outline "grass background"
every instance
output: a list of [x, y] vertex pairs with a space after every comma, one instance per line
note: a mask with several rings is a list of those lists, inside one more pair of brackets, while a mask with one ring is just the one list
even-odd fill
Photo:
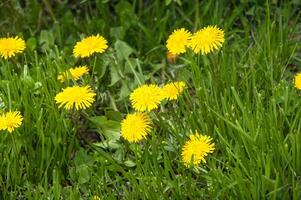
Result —
[[[295, 89], [292, 82], [294, 74], [300, 70], [300, 35], [301, 31], [300, 16], [301, 5], [300, 1], [263, 1], [259, 0], [241, 1], [189, 1], [179, 0], [89, 1], [5, 0], [0, 2], [0, 37], [19, 35], [26, 40], [27, 47], [25, 53], [7, 61], [0, 58], [0, 106], [2, 111], [20, 110], [24, 117], [23, 125], [11, 135], [6, 132], [0, 133], [0, 199], [91, 199], [94, 194], [106, 199], [301, 199], [301, 101], [300, 92]], [[128, 99], [130, 92], [144, 82], [162, 84], [172, 80], [184, 80], [190, 87], [176, 103], [165, 103], [159, 110], [152, 113], [154, 120], [154, 129], [148, 139], [138, 144], [130, 144], [122, 139], [119, 132], [121, 118], [132, 111]], [[189, 52], [181, 57], [173, 65], [166, 61], [165, 41], [174, 28], [184, 27], [194, 32], [205, 25], [217, 25], [225, 31], [225, 43], [221, 50], [206, 56], [196, 56]], [[71, 83], [60, 84], [57, 80], [58, 73], [72, 66], [86, 64], [91, 67], [91, 74], [80, 81], [85, 84], [91, 84], [97, 92], [97, 100], [90, 109], [79, 113], [70, 113], [58, 108], [54, 101], [55, 94]], [[190, 133], [196, 129], [214, 138], [217, 150], [207, 158], [207, 163], [195, 169], [186, 169], [181, 161], [181, 148]], [[83, 37], [98, 33], [108, 39], [110, 48], [106, 53], [87, 59], [76, 59], [71, 55], [74, 44]]]

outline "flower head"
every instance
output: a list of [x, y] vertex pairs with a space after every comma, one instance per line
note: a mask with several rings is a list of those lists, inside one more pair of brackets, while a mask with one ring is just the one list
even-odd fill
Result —
[[187, 85], [183, 82], [181, 81], [179, 82], [172, 82], [165, 85], [162, 90], [163, 92], [164, 97], [169, 100], [176, 100], [178, 97], [182, 92], [186, 86]]
[[17, 36], [16, 37], [0, 38], [0, 56], [4, 58], [5, 59], [7, 59], [11, 57], [15, 56], [15, 54], [23, 52], [23, 51], [25, 48], [25, 41]]
[[150, 111], [157, 108], [160, 103], [163, 99], [164, 98], [163, 96], [162, 89], [159, 87], [153, 84], [149, 84], [151, 85], [143, 85], [133, 91], [130, 96], [130, 99], [132, 103], [133, 108], [138, 111]]
[[69, 70], [64, 72], [59, 75], [58, 76], [58, 80], [61, 82], [63, 82], [69, 78], [71, 78], [76, 81], [77, 80], [79, 80], [81, 76], [86, 75], [84, 74], [88, 74], [89, 70], [87, 66], [79, 66], [81, 67], [77, 67], [70, 69]]
[[196, 130], [195, 134], [190, 135], [190, 139], [186, 142], [182, 149], [182, 158], [184, 163], [187, 168], [191, 164], [196, 165], [200, 164], [202, 162], [206, 163], [205, 157], [210, 153], [214, 152], [214, 143], [211, 142], [212, 138], [208, 136], [203, 135], [199, 134]]
[[294, 78], [294, 84], [296, 88], [301, 90], [301, 72], [300, 72], [296, 74]]
[[186, 52], [186, 48], [189, 44], [190, 36], [191, 38], [191, 33], [183, 28], [179, 29], [177, 29], [173, 31], [173, 32], [169, 37], [166, 43], [166, 48], [167, 46], [168, 51], [175, 55], [178, 55]]
[[102, 199], [98, 196], [94, 195], [92, 199], [93, 200], [100, 200]]
[[14, 112], [9, 112], [4, 115], [6, 116], [1, 116], [1, 120], [4, 120], [1, 128], [5, 130], [6, 128], [11, 134], [14, 130], [14, 129], [19, 127], [22, 123], [23, 119], [19, 111], [12, 111]]
[[105, 51], [108, 48], [107, 41], [106, 39], [98, 34], [97, 35], [93, 35], [83, 39], [79, 42], [77, 42], [73, 50], [73, 53], [75, 57], [80, 57], [85, 58], [83, 57], [88, 57], [95, 53], [101, 53]]
[[141, 113], [137, 112], [139, 113], [128, 114], [125, 119], [121, 122], [121, 134], [123, 138], [130, 142], [136, 142], [140, 141], [146, 137], [150, 131], [151, 127], [151, 120], [149, 116], [145, 113]]
[[209, 26], [200, 30], [193, 34], [190, 41], [190, 46], [193, 50], [195, 53], [199, 53], [201, 51], [202, 54], [207, 54], [220, 47], [221, 47], [224, 42], [224, 31], [215, 26]]
[[5, 114], [1, 114], [0, 117], [0, 130], [5, 130], [6, 129], [5, 120]]
[[167, 51], [166, 54], [166, 58], [169, 63], [175, 63], [178, 57], [178, 55], [174, 54], [173, 54], [169, 51]]
[[57, 104], [60, 104], [59, 107], [65, 107], [65, 109], [69, 110], [74, 108], [74, 106], [76, 110], [89, 108], [95, 100], [94, 97], [97, 95], [93, 91], [90, 86], [74, 86], [72, 87], [68, 87], [66, 88], [61, 92], [56, 95], [55, 100]]

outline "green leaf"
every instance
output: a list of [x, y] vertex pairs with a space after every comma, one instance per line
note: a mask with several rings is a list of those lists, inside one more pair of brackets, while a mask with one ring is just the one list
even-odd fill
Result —
[[112, 27], [110, 30], [110, 36], [115, 38], [118, 39], [122, 40], [123, 39], [125, 35], [125, 31], [123, 27], [121, 26], [117, 27]]
[[40, 34], [39, 40], [39, 44], [41, 47], [43, 51], [49, 51], [50, 47], [52, 47], [54, 44], [54, 39], [53, 32], [45, 30], [42, 30]]
[[117, 67], [119, 66], [115, 65], [110, 67], [111, 82], [109, 86], [110, 87], [116, 84], [121, 78], [118, 72]]
[[173, 0], [165, 0], [165, 5], [168, 6], [172, 1]]
[[131, 92], [128, 87], [124, 82], [121, 87], [119, 96], [118, 101], [122, 101], [123, 100], [129, 96]]
[[134, 51], [135, 50], [126, 43], [126, 42], [119, 40], [117, 40], [114, 45], [114, 49], [116, 50], [118, 60], [122, 60], [129, 57]]
[[104, 149], [118, 149], [122, 147], [122, 145], [116, 140], [106, 140], [101, 142], [95, 143], [92, 144], [98, 147], [100, 147]]
[[90, 165], [92, 165], [94, 161], [92, 157], [88, 155], [86, 151], [82, 149], [80, 149], [76, 154], [74, 161], [75, 165], [78, 166], [85, 164]]
[[35, 50], [37, 45], [37, 42], [35, 38], [33, 37], [32, 37], [28, 39], [26, 43], [26, 47], [31, 51]]
[[121, 122], [121, 121], [123, 118], [121, 112], [112, 110], [110, 110], [106, 112], [106, 115], [108, 119], [116, 121]]
[[78, 169], [77, 167], [77, 171], [79, 178], [78, 180], [79, 184], [87, 183], [90, 179], [90, 175], [89, 170], [87, 165], [81, 165], [81, 167], [80, 165]]
[[131, 160], [128, 160], [124, 162], [125, 166], [130, 167], [132, 167], [136, 166], [136, 163]]
[[120, 122], [111, 120], [109, 120], [105, 117], [107, 116], [95, 116], [88, 119], [97, 127], [95, 128], [100, 128], [105, 137], [110, 140], [119, 140], [120, 138]]

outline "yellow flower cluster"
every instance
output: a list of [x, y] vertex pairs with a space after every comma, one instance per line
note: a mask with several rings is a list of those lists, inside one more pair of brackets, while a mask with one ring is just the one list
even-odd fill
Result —
[[[75, 86], [70, 86], [64, 89], [56, 95], [55, 100], [59, 107], [63, 107], [67, 110], [73, 110], [71, 109], [79, 110], [89, 108], [95, 100], [96, 93], [92, 89], [89, 85], [84, 86], [74, 85]], [[98, 34], [95, 36], [93, 35], [83, 39], [81, 41], [77, 42], [73, 50], [73, 54], [75, 57], [79, 57], [83, 58], [88, 57], [96, 53], [103, 53], [108, 47], [106, 39]], [[87, 66], [81, 66], [72, 68], [58, 75], [58, 79], [61, 83], [68, 79], [72, 79], [76, 81], [80, 79], [84, 75], [89, 73], [89, 70]]]
[[166, 46], [168, 50], [171, 54], [178, 55], [184, 53], [185, 53], [187, 48], [191, 48], [195, 53], [200, 53], [201, 51], [201, 54], [205, 55], [218, 49], [223, 45], [224, 41], [224, 31], [219, 28], [216, 26], [208, 26], [206, 27], [201, 29], [196, 32], [197, 33], [192, 34], [188, 31], [183, 28], [178, 29], [174, 30], [167, 40], [166, 42]]
[[147, 84], [141, 86], [136, 89], [131, 93], [130, 98], [132, 105], [136, 112], [131, 114], [128, 114], [121, 124], [121, 133], [123, 138], [130, 142], [138, 142], [145, 138], [151, 130], [151, 117], [146, 113], [158, 108], [159, 104], [165, 99], [170, 100], [176, 100], [183, 91], [186, 86], [185, 82], [179, 81], [181, 82], [173, 82], [165, 85], [162, 88], [156, 85], [152, 84], [147, 85]]
[[132, 92], [130, 96], [130, 100], [131, 100], [133, 108], [137, 111], [144, 112], [144, 111], [149, 112], [155, 109], [157, 109], [162, 100], [166, 99], [169, 100], [176, 100], [178, 97], [182, 92], [186, 86], [185, 82], [179, 81], [181, 82], [173, 82], [169, 83], [162, 87], [162, 88], [158, 86], [153, 84], [147, 85], [143, 85], [139, 87]]
[[[121, 121], [121, 136], [126, 140], [130, 142], [139, 142], [147, 138], [152, 129], [152, 121], [150, 113], [159, 107], [163, 100], [172, 101], [177, 100], [186, 87], [185, 83], [181, 81], [168, 83], [162, 87], [154, 84], [148, 84], [142, 85], [134, 90], [129, 97], [132, 106], [135, 112], [129, 114]], [[168, 62], [174, 62], [179, 55], [185, 53], [189, 47], [194, 53], [199, 54], [206, 55], [221, 48], [224, 42], [224, 31], [216, 26], [208, 26], [193, 33], [183, 28], [174, 30], [166, 41], [167, 55]], [[59, 74], [57, 78], [62, 83], [69, 79], [74, 80], [73, 85], [65, 88], [56, 95], [54, 99], [59, 108], [63, 107], [67, 110], [79, 110], [89, 108], [95, 101], [96, 94], [90, 85], [80, 85], [79, 79], [83, 76], [89, 74], [89, 67], [85, 66], [74, 67]], [[189, 135], [189, 139], [183, 144], [181, 154], [184, 165], [187, 167], [198, 165], [201, 163], [206, 163], [205, 157], [214, 152], [215, 145], [210, 136], [203, 135], [196, 131]], [[98, 34], [87, 37], [76, 43], [73, 49], [73, 56], [77, 58], [85, 58], [93, 55], [97, 53], [103, 53], [108, 47], [108, 41], [102, 36]], [[22, 53], [26, 47], [24, 40], [18, 37], [8, 37], [6, 38], [0, 38], [0, 58], [8, 59], [19, 53]], [[22, 124], [23, 118], [19, 111], [11, 111], [0, 115], [0, 130], [6, 130], [11, 133]], [[294, 78], [294, 86], [301, 91], [301, 73], [297, 73]], [[96, 195], [93, 199], [99, 199]]]
[[11, 111], [4, 114], [0, 115], [0, 130], [6, 130], [10, 133], [11, 133], [15, 130], [13, 129], [20, 127], [22, 123], [23, 119], [23, 118], [19, 111], [15, 111], [11, 112]]
[[[121, 133], [123, 138], [130, 142], [138, 142], [146, 138], [146, 136], [150, 133], [151, 129], [151, 117], [145, 112], [149, 112], [157, 108], [163, 99], [172, 100], [176, 100], [183, 91], [186, 86], [184, 82], [181, 81], [177, 82], [172, 82], [165, 85], [162, 88], [158, 86], [153, 84], [147, 85], [143, 85], [133, 91], [130, 97], [131, 102], [133, 107], [137, 112], [130, 114], [128, 114], [121, 124]], [[192, 165], [196, 165], [202, 162], [206, 163], [205, 158], [208, 154], [213, 152], [214, 148], [214, 143], [210, 143], [212, 139], [208, 136], [201, 135], [196, 130], [195, 134], [191, 134], [189, 139], [184, 145], [182, 149], [182, 158], [185, 166], [188, 167], [192, 164]]]
[[[167, 84], [162, 87], [153, 84], [147, 85], [143, 85], [134, 90], [130, 96], [131, 103], [136, 112], [127, 115], [125, 119], [121, 123], [121, 136], [130, 142], [138, 142], [146, 138], [150, 132], [152, 127], [151, 116], [147, 113], [156, 109], [164, 99], [169, 100], [177, 100], [179, 96], [183, 91], [186, 85], [183, 81], [173, 82]], [[54, 97], [59, 108], [63, 107], [68, 110], [76, 110], [85, 109], [91, 106], [95, 99], [96, 94], [89, 85], [81, 86], [75, 82], [76, 85], [66, 87]], [[182, 154], [185, 165], [188, 165], [189, 161], [194, 158], [193, 163], [196, 164], [203, 160], [206, 155], [214, 150], [214, 144], [210, 144], [211, 139], [206, 136], [197, 135], [191, 136], [189, 141], [184, 145]], [[83, 58], [88, 57], [96, 53], [102, 53], [108, 48], [106, 40], [98, 34], [96, 36], [92, 36], [85, 38], [76, 44], [73, 50], [73, 56]], [[176, 58], [177, 55], [186, 51], [186, 47], [189, 46], [189, 42], [194, 36], [189, 32], [184, 29], [179, 29], [174, 32], [167, 42], [167, 46], [170, 51], [169, 54], [171, 60]], [[0, 38], [0, 56], [6, 59], [10, 58], [21, 52], [25, 49], [25, 41], [17, 37], [13, 38]], [[6, 130], [11, 133], [22, 124], [23, 118], [19, 111], [14, 111], [0, 115], [0, 130]], [[76, 81], [90, 72], [88, 66], [78, 66], [65, 71], [58, 75], [58, 80], [62, 83], [69, 79]], [[95, 195], [94, 199], [99, 199]], [[207, 51], [207, 47], [203, 50]]]
[[78, 67], [72, 68], [64, 72], [59, 75], [58, 76], [58, 80], [63, 83], [65, 81], [68, 79], [72, 79], [76, 81], [80, 79], [81, 77], [82, 76], [89, 73], [89, 70], [87, 66], [82, 66]]

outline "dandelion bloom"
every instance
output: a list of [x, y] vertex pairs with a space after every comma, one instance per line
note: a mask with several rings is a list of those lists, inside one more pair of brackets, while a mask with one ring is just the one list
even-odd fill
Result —
[[301, 90], [301, 72], [300, 72], [296, 74], [294, 80], [294, 84], [296, 88]]
[[166, 43], [166, 48], [167, 46], [168, 51], [175, 55], [178, 55], [186, 52], [186, 48], [189, 44], [189, 41], [191, 37], [191, 33], [183, 28], [179, 29], [177, 29], [173, 31], [173, 32], [169, 37]]
[[182, 92], [186, 86], [187, 85], [183, 82], [181, 81], [177, 82], [172, 82], [165, 85], [162, 89], [164, 97], [169, 100], [176, 100], [178, 97]]
[[57, 104], [60, 104], [59, 107], [65, 107], [65, 109], [69, 110], [74, 108], [74, 106], [76, 110], [89, 108], [95, 100], [96, 93], [94, 93], [90, 86], [74, 86], [72, 87], [68, 87], [66, 88], [61, 92], [56, 95], [55, 100]]
[[214, 147], [214, 143], [211, 142], [212, 138], [208, 136], [203, 135], [199, 134], [196, 130], [195, 134], [190, 135], [190, 139], [186, 142], [182, 149], [182, 157], [184, 164], [187, 168], [190, 164], [197, 165], [201, 163], [202, 162], [206, 163], [205, 157], [210, 153], [212, 153], [215, 148]]
[[209, 53], [216, 49], [220, 48], [224, 42], [224, 31], [215, 26], [209, 26], [200, 30], [193, 34], [190, 41], [190, 46], [193, 50], [195, 53], [199, 53], [201, 51], [202, 55], [203, 53], [204, 55]]
[[101, 198], [100, 197], [95, 195], [95, 197], [94, 195], [92, 200], [101, 200]]
[[88, 57], [95, 53], [101, 53], [105, 51], [108, 48], [107, 41], [106, 39], [98, 34], [95, 36], [93, 35], [83, 39], [79, 42], [77, 42], [73, 50], [73, 53], [75, 57], [80, 57], [85, 58], [83, 57]]
[[0, 116], [0, 130], [5, 130], [6, 129], [5, 126], [6, 128], [5, 123], [5, 116], [6, 115], [2, 114]]
[[133, 91], [130, 96], [130, 99], [132, 103], [133, 108], [138, 111], [150, 111], [154, 109], [158, 108], [158, 106], [163, 99], [164, 98], [163, 96], [162, 89], [159, 87], [153, 84], [149, 84], [151, 85], [143, 85]]
[[81, 76], [86, 75], [84, 74], [88, 74], [89, 70], [87, 66], [80, 66], [78, 67], [77, 67], [70, 69], [69, 70], [64, 72], [58, 76], [58, 80], [61, 82], [63, 82], [69, 78], [73, 79], [74, 80], [79, 80]]
[[25, 48], [25, 41], [17, 36], [16, 37], [0, 38], [0, 56], [4, 58], [5, 59], [7, 59], [11, 57], [15, 56], [16, 53], [22, 53]]
[[23, 119], [19, 111], [12, 111], [14, 112], [9, 112], [5, 114], [4, 118], [1, 117], [1, 120], [4, 119], [4, 129], [5, 129], [9, 130], [7, 131], [11, 133], [15, 130], [14, 129], [19, 127], [20, 126], [21, 126]]
[[178, 55], [174, 54], [173, 54], [169, 51], [167, 51], [166, 54], [166, 58], [169, 63], [175, 63], [178, 57]]
[[145, 113], [141, 113], [137, 112], [139, 113], [128, 114], [125, 119], [121, 122], [121, 134], [123, 138], [130, 142], [136, 142], [140, 141], [146, 137], [150, 131], [151, 127], [151, 120], [149, 116]]

